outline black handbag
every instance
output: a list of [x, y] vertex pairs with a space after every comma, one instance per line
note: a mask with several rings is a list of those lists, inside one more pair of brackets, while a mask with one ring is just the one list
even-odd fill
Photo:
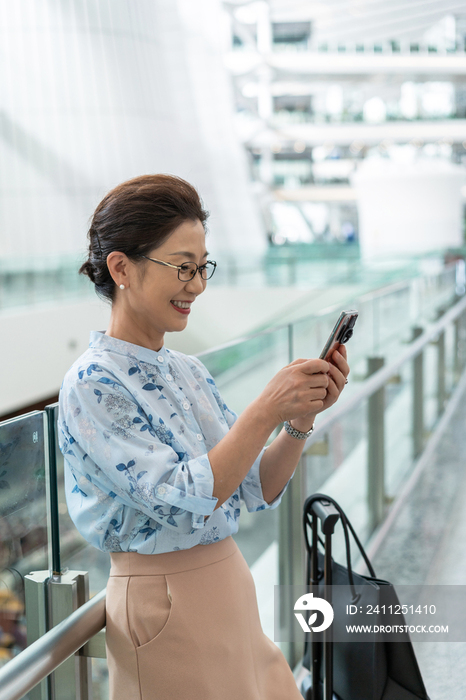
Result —
[[[429, 700], [417, 662], [408, 632], [403, 632], [402, 641], [376, 641], [384, 638], [374, 633], [368, 641], [350, 640], [333, 642], [331, 651], [333, 671], [330, 681], [333, 691], [340, 700]], [[308, 555], [306, 585], [311, 585], [311, 565], [314, 545], [318, 555], [314, 560], [314, 581], [312, 588], [316, 596], [326, 598], [324, 574], [324, 554], [318, 550], [317, 540], [323, 544], [317, 533], [316, 517], [313, 507], [318, 501], [325, 506], [332, 504], [338, 513], [343, 527], [346, 549], [346, 567], [336, 563], [331, 557], [328, 572], [332, 589], [340, 593], [332, 601], [334, 615], [332, 636], [336, 639], [343, 639], [344, 635], [339, 634], [348, 620], [346, 605], [356, 604], [358, 608], [366, 610], [368, 605], [390, 610], [389, 605], [398, 606], [399, 602], [395, 589], [389, 582], [377, 578], [370, 562], [350, 522], [337, 502], [325, 494], [313, 494], [305, 501], [303, 515], [304, 536]], [[308, 697], [322, 697], [324, 666], [322, 662], [322, 632], [313, 634], [312, 644], [306, 639], [303, 666], [309, 670], [312, 666], [319, 677], [318, 688], [309, 691]], [[371, 575], [365, 576], [352, 572], [349, 530], [352, 534]], [[309, 542], [308, 529], [314, 517], [313, 546]], [[387, 615], [383, 618], [378, 618], [379, 623], [391, 624], [394, 620]], [[396, 614], [397, 625], [407, 625], [403, 615]], [[335, 513], [335, 522], [339, 516]]]

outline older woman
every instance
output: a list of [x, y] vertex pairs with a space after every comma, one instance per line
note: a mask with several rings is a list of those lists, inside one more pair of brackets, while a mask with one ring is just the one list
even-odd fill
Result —
[[[222, 400], [212, 376], [197, 358], [166, 348], [163, 334], [185, 329], [191, 307], [216, 269], [206, 249], [204, 225], [207, 215], [194, 188], [180, 178], [164, 175], [147, 175], [125, 182], [107, 194], [95, 211], [89, 231], [89, 257], [80, 270], [93, 280], [97, 293], [111, 302], [111, 318], [106, 332], [91, 331], [89, 348], [67, 372], [60, 393], [60, 446], [66, 461], [66, 492], [70, 514], [80, 532], [94, 546], [111, 554], [111, 569], [107, 592], [107, 650], [111, 700], [130, 700], [219, 700], [297, 700], [301, 697], [286, 659], [278, 648], [261, 630], [253, 577], [232, 536], [238, 529], [241, 500], [250, 512], [277, 507], [298, 462], [316, 415], [337, 400], [349, 371], [344, 346], [329, 362], [299, 359], [279, 371], [260, 394], [238, 417]], [[272, 431], [284, 421], [286, 426], [268, 447], [264, 447]]]

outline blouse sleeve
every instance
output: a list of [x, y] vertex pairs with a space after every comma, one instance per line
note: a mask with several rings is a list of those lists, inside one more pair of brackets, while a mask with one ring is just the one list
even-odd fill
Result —
[[271, 503], [267, 503], [264, 499], [260, 477], [260, 463], [263, 455], [268, 447], [263, 448], [263, 449], [246, 476], [240, 486], [240, 496], [244, 501], [248, 512], [254, 512], [269, 509], [274, 509], [279, 505], [284, 494], [296, 470], [293, 473], [280, 492]]
[[[162, 418], [146, 414], [126, 387], [122, 385], [110, 371], [92, 364], [86, 372], [80, 371], [78, 381], [72, 382], [70, 387], [63, 386], [60, 397], [60, 447], [73, 472], [74, 468], [107, 495], [130, 507], [135, 508], [168, 528], [185, 533], [204, 526], [205, 516], [211, 516], [218, 501], [213, 495], [214, 478], [207, 453], [190, 460], [178, 447], [174, 435]], [[85, 496], [85, 480], [76, 485], [72, 491]]]
[[[248, 473], [244, 478], [239, 487], [240, 495], [240, 499], [244, 501], [246, 508], [249, 512], [254, 512], [269, 509], [274, 509], [279, 505], [291, 479], [294, 475], [294, 472], [281, 491], [270, 504], [265, 501], [263, 495], [260, 477], [260, 463], [267, 447], [264, 447], [259, 454]], [[230, 429], [237, 420], [238, 416], [234, 411], [227, 407], [220, 394], [213, 378], [206, 368], [194, 355], [191, 359], [195, 360], [197, 365], [201, 366], [217, 402], [222, 410], [228, 425]]]

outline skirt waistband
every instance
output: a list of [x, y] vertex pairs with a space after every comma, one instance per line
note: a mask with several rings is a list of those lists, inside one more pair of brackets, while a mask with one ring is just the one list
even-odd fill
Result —
[[203, 567], [226, 558], [236, 552], [238, 547], [231, 535], [224, 539], [207, 545], [197, 545], [188, 549], [149, 555], [141, 554], [134, 552], [110, 552], [111, 560], [110, 576], [130, 576], [159, 575], [170, 574]]

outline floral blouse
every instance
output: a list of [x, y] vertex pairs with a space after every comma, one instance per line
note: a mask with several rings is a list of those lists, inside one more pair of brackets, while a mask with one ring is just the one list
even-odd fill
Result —
[[65, 489], [70, 516], [83, 537], [98, 549], [111, 552], [128, 551], [150, 554], [184, 549], [221, 540], [237, 532], [242, 500], [249, 512], [278, 507], [289, 481], [270, 505], [263, 499], [259, 469], [264, 447], [235, 492], [216, 510], [217, 499], [213, 496], [214, 478], [208, 454], [234, 424], [237, 416], [223, 401], [212, 377], [199, 359], [164, 347], [155, 351], [93, 331], [88, 348], [68, 371], [61, 386], [59, 398], [59, 444], [65, 460]]

